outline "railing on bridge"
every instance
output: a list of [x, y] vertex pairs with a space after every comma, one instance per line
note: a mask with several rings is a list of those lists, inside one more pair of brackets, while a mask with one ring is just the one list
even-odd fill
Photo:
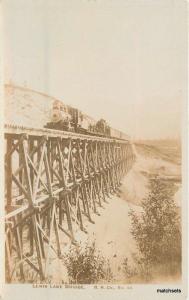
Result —
[[99, 214], [98, 208], [103, 206], [109, 196], [117, 191], [123, 177], [131, 167], [134, 160], [132, 147], [129, 141], [117, 140], [49, 130], [37, 130], [19, 127], [5, 126], [6, 149], [5, 160], [5, 201], [6, 209], [5, 220], [6, 240], [5, 244], [6, 256], [6, 282], [24, 281], [29, 282], [37, 278], [41, 281], [45, 279], [48, 273], [50, 251], [54, 251], [59, 258], [61, 256], [62, 244], [62, 234], [64, 239], [68, 238], [75, 244], [75, 233], [79, 230], [86, 232], [85, 227], [87, 220], [93, 223], [93, 214]]

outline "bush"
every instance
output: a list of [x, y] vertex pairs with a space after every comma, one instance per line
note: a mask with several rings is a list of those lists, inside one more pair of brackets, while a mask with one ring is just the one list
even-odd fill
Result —
[[131, 232], [136, 242], [139, 253], [140, 259], [146, 267], [152, 265], [165, 264], [171, 268], [176, 265], [176, 268], [181, 265], [181, 243], [180, 218], [173, 197], [174, 193], [175, 195], [176, 188], [175, 184], [166, 181], [157, 177], [150, 180], [150, 191], [148, 197], [142, 201], [143, 212], [139, 216], [133, 211], [130, 212], [132, 223], [132, 228]]
[[101, 281], [105, 281], [107, 282], [111, 280], [112, 276], [111, 270], [108, 261], [97, 251], [95, 245], [94, 241], [90, 246], [88, 242], [85, 247], [81, 247], [81, 245], [73, 246], [70, 247], [70, 251], [64, 255], [64, 262], [67, 268], [69, 278], [71, 283], [90, 284], [97, 283]]
[[138, 269], [137, 271], [136, 266], [133, 266], [129, 265], [129, 261], [127, 257], [126, 257], [123, 262], [123, 270], [125, 274], [128, 279], [135, 277], [137, 274], [138, 276]]
[[132, 253], [132, 259], [129, 260], [127, 257], [124, 259], [122, 265], [126, 280], [126, 283], [133, 283], [148, 282], [152, 279], [152, 271], [151, 267], [153, 267], [149, 264], [147, 264], [143, 256], [139, 253]]

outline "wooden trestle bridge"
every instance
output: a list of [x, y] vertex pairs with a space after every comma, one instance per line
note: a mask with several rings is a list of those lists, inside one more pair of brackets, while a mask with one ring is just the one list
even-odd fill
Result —
[[86, 231], [85, 227], [86, 221], [93, 222], [93, 214], [99, 214], [98, 210], [110, 195], [116, 192], [123, 177], [132, 166], [134, 159], [131, 142], [124, 140], [117, 140], [113, 139], [45, 129], [33, 129], [8, 125], [5, 128], [5, 224], [6, 282], [24, 281], [28, 282], [28, 270], [32, 270], [38, 280], [43, 281], [47, 275], [49, 256], [49, 251], [54, 251], [58, 257], [61, 257], [61, 247], [60, 234], [68, 237], [75, 244], [75, 232], [79, 230]]

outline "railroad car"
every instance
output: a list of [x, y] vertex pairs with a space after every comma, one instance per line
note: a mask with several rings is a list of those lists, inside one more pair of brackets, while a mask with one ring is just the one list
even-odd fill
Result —
[[125, 134], [126, 133], [121, 132], [120, 138], [126, 140], [130, 140], [130, 139], [129, 135]]
[[121, 137], [121, 132], [118, 130], [111, 127], [110, 130], [110, 136], [113, 137], [120, 139]]
[[83, 128], [87, 131], [95, 133], [96, 123], [96, 121], [91, 117], [86, 114], [83, 114], [83, 120], [81, 126]]
[[110, 128], [107, 123], [106, 120], [102, 119], [100, 119], [96, 124], [96, 129], [97, 133], [99, 133], [105, 136], [110, 136]]

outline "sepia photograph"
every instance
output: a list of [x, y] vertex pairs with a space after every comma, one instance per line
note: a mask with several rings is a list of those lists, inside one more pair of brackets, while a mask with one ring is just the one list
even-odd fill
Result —
[[[3, 202], [4, 216], [4, 279], [4, 299], [27, 299], [25, 293], [35, 293], [36, 299], [42, 299], [41, 293], [45, 290], [49, 298], [62, 299], [68, 290], [75, 298], [80, 289], [92, 294], [99, 292], [103, 299], [139, 299], [143, 290], [151, 292], [151, 298], [171, 296], [186, 300], [186, 270], [187, 266], [186, 241], [187, 206], [186, 187], [186, 151], [187, 71], [187, 2], [180, 0], [26, 0], [5, 0], [2, 5], [3, 27], [3, 59], [4, 145], [2, 151], [4, 162]], [[55, 296], [56, 289], [62, 289], [61, 296]], [[140, 295], [134, 296], [135, 290]]]

